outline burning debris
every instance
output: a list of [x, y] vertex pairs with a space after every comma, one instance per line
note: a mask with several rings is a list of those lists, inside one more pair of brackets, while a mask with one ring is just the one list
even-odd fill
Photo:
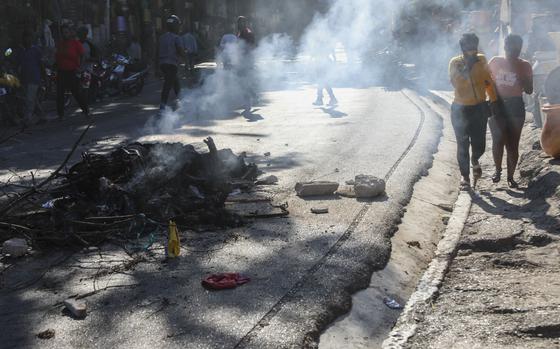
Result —
[[0, 236], [11, 237], [15, 231], [24, 234], [34, 242], [61, 245], [80, 243], [84, 245], [96, 244], [110, 237], [137, 236], [152, 226], [165, 227], [170, 219], [181, 225], [191, 227], [210, 225], [223, 227], [240, 225], [241, 218], [225, 209], [225, 202], [230, 193], [241, 184], [246, 188], [255, 182], [258, 172], [255, 164], [247, 165], [242, 156], [236, 156], [230, 149], [218, 150], [212, 139], [208, 138], [205, 142], [208, 149], [200, 149], [193, 145], [163, 143], [151, 144], [134, 143], [119, 148], [106, 155], [84, 153], [81, 161], [74, 165], [64, 174], [56, 174], [49, 185], [45, 185], [41, 190], [31, 187], [32, 193], [24, 193], [26, 200], [13, 200], [0, 210]]

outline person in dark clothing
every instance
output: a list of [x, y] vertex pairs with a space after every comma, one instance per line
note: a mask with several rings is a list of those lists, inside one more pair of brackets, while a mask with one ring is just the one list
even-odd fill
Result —
[[168, 100], [171, 89], [175, 90], [174, 91], [177, 98], [180, 92], [180, 85], [178, 73], [179, 58], [186, 59], [186, 54], [184, 50], [183, 42], [179, 34], [181, 22], [177, 16], [173, 15], [167, 19], [166, 24], [167, 32], [162, 35], [159, 39], [159, 45], [157, 59], [157, 63], [159, 66], [163, 76], [164, 80], [161, 96], [160, 111], [164, 110], [168, 105]]
[[[24, 126], [29, 125], [32, 121], [33, 114], [37, 105], [37, 97], [39, 86], [41, 82], [42, 72], [43, 67], [42, 60], [42, 51], [35, 45], [33, 45], [33, 34], [29, 31], [24, 31], [22, 38], [22, 47], [17, 56], [17, 63], [19, 72], [20, 80], [23, 86], [24, 96], [25, 101], [24, 108], [24, 118], [23, 122]], [[45, 122], [42, 115], [39, 123]]]
[[81, 43], [73, 37], [73, 33], [68, 26], [62, 26], [61, 30], [62, 38], [57, 44], [56, 56], [57, 72], [57, 111], [59, 119], [64, 119], [64, 96], [66, 91], [70, 91], [78, 103], [84, 115], [89, 118], [89, 110], [86, 99], [82, 95], [80, 89], [80, 83], [77, 74], [80, 68], [82, 56], [84, 53], [84, 49]]
[[244, 42], [246, 46], [247, 49], [251, 49], [255, 47], [256, 45], [256, 41], [255, 36], [253, 32], [249, 26], [249, 23], [247, 18], [243, 16], [239, 16], [237, 21], [238, 29], [238, 38]]
[[248, 20], [245, 16], [240, 16], [237, 21], [238, 31], [237, 38], [238, 36], [238, 44], [241, 45], [240, 50], [242, 57], [239, 58], [240, 65], [238, 73], [241, 85], [244, 93], [243, 102], [244, 113], [250, 113], [252, 107], [253, 101], [257, 99], [257, 95], [255, 91], [253, 77], [254, 62], [253, 61], [253, 49], [256, 48], [256, 40], [253, 32], [249, 26]]

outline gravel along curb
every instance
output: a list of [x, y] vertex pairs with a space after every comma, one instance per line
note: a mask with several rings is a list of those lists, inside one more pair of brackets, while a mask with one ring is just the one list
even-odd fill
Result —
[[470, 194], [464, 191], [460, 193], [454, 207], [454, 209], [443, 237], [439, 243], [434, 258], [423, 275], [415, 291], [410, 298], [405, 307], [395, 326], [389, 335], [388, 339], [383, 342], [383, 349], [404, 349], [409, 339], [415, 335], [417, 327], [417, 322], [421, 321], [426, 309], [431, 306], [437, 295], [450, 265], [457, 252], [457, 248], [466, 220], [469, 215], [472, 202]]

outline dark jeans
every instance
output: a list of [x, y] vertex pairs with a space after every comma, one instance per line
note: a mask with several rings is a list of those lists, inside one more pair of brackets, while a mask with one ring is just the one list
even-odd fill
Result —
[[57, 113], [59, 117], [64, 117], [64, 96], [66, 91], [70, 91], [78, 103], [78, 104], [84, 113], [89, 113], [89, 108], [85, 96], [82, 95], [80, 87], [80, 83], [79, 79], [76, 74], [76, 71], [65, 71], [59, 70], [57, 74]]
[[[467, 106], [458, 105], [454, 103], [451, 109], [452, 124], [455, 132], [457, 143], [457, 157], [462, 177], [470, 177], [470, 162], [477, 164], [481, 156], [484, 154], [486, 146], [486, 135], [488, 118], [484, 110], [483, 105]], [[472, 157], [469, 151], [472, 146]]]
[[163, 74], [164, 80], [161, 96], [161, 105], [167, 105], [169, 94], [172, 88], [173, 88], [176, 96], [179, 97], [180, 88], [180, 84], [178, 76], [178, 68], [176, 65], [168, 64], [161, 64], [160, 68]]

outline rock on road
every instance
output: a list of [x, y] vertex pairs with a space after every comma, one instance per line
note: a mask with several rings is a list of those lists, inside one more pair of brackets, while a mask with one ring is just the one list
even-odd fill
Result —
[[[390, 234], [395, 230], [414, 183], [429, 165], [440, 136], [441, 122], [413, 91], [387, 91], [381, 88], [337, 89], [338, 108], [312, 107], [315, 91], [308, 86], [297, 90], [267, 92], [263, 97], [264, 104], [247, 117], [237, 114], [210, 120], [191, 120], [169, 133], [147, 134], [142, 126], [154, 112], [148, 103], [156, 104], [157, 94], [149, 90], [139, 99], [99, 108], [95, 127], [78, 150], [104, 150], [120, 142], [137, 140], [195, 143], [211, 135], [219, 146], [247, 152], [248, 160], [256, 162], [263, 171], [279, 178], [279, 184], [265, 188], [277, 203], [288, 202], [290, 217], [258, 220], [242, 228], [204, 234], [218, 242], [202, 253], [187, 251], [178, 264], [141, 263], [128, 273], [112, 274], [96, 281], [106, 284], [139, 284], [132, 288], [114, 288], [88, 298], [88, 317], [80, 321], [65, 317], [53, 305], [66, 296], [91, 290], [92, 282], [84, 269], [73, 269], [70, 262], [49, 270], [40, 281], [22, 291], [0, 291], [1, 327], [0, 341], [10, 347], [40, 346], [46, 348], [92, 347], [181, 348], [275, 348], [313, 346], [321, 330], [349, 307], [349, 293], [368, 286], [370, 272], [383, 266], [390, 253]], [[1, 166], [24, 173], [37, 168], [50, 169], [56, 167], [81, 130], [83, 121], [78, 117], [59, 124], [51, 123], [0, 147]], [[339, 197], [304, 199], [296, 197], [293, 187], [297, 181], [322, 180], [344, 182], [359, 174], [368, 174], [387, 179], [387, 196], [371, 202]], [[201, 277], [212, 272], [240, 272], [253, 278], [250, 283], [231, 291], [209, 292], [200, 287]], [[34, 335], [46, 328], [55, 329], [56, 337], [49, 340], [39, 340]], [[310, 210], [317, 207], [328, 207], [329, 214], [313, 215]], [[94, 262], [98, 255], [91, 254], [79, 257], [82, 263]], [[106, 255], [117, 260], [127, 255], [116, 249]], [[7, 170], [0, 170], [0, 177], [10, 176]]]

